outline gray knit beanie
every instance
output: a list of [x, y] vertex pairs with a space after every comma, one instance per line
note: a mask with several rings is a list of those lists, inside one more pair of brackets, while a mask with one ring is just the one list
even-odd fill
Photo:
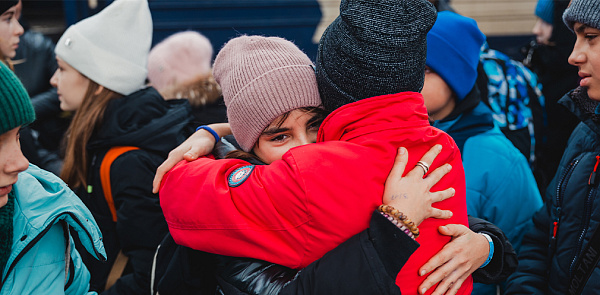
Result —
[[575, 23], [578, 22], [597, 29], [600, 29], [600, 1], [596, 0], [572, 0], [568, 8], [564, 11], [563, 16], [563, 21], [572, 32]]
[[325, 110], [332, 111], [343, 105], [371, 97], [408, 91], [421, 92], [423, 85], [426, 54], [426, 35], [436, 21], [436, 9], [428, 0], [379, 0], [375, 1], [355, 0], [341, 0], [340, 15], [327, 28], [321, 38], [318, 51], [316, 69], [319, 89]]
[[213, 67], [213, 74], [217, 82], [221, 86], [227, 110], [228, 119], [233, 135], [243, 150], [248, 152], [253, 148], [263, 130], [280, 115], [301, 107], [316, 107], [321, 104], [313, 65], [309, 57], [291, 42], [278, 37], [242, 36], [231, 40], [221, 49], [216, 58]]

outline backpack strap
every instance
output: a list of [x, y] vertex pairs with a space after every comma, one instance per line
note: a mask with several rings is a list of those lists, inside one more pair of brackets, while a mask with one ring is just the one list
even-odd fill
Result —
[[[117, 221], [116, 209], [114, 203], [110, 181], [110, 169], [113, 162], [121, 155], [129, 151], [138, 150], [139, 147], [127, 146], [112, 147], [105, 155], [100, 166], [100, 177], [103, 193], [112, 216], [113, 222]], [[105, 285], [105, 290], [107, 290], [121, 277], [128, 262], [128, 257], [120, 250], [115, 261], [112, 266]]]
[[129, 151], [134, 150], [138, 150], [138, 147], [128, 146], [120, 146], [111, 148], [106, 154], [103, 159], [100, 168], [100, 177], [103, 193], [104, 191], [104, 196], [107, 203], [112, 216], [113, 221], [116, 222], [117, 220], [116, 210], [113, 199], [110, 181], [110, 169], [113, 162], [121, 155]]

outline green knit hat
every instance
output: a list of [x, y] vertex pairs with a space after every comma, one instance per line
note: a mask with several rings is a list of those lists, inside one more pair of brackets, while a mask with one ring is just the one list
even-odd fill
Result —
[[17, 127], [27, 125], [31, 123], [35, 120], [35, 113], [28, 94], [26, 90], [20, 81], [12, 71], [0, 61], [0, 134], [3, 134]]

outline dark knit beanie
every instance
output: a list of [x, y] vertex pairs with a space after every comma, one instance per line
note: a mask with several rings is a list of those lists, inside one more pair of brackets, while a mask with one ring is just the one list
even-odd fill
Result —
[[449, 11], [438, 12], [437, 21], [427, 36], [427, 59], [426, 64], [444, 80], [456, 95], [458, 101], [463, 100], [473, 88], [476, 82], [477, 76], [477, 70], [481, 48], [485, 41], [486, 37], [479, 29], [475, 20]]
[[12, 7], [18, 4], [18, 0], [0, 0], [0, 14], [2, 14]]
[[0, 207], [0, 271], [4, 270], [9, 257], [10, 257], [13, 239], [13, 226], [14, 204], [14, 192], [8, 193], [8, 201], [6, 205]]
[[553, 24], [554, 11], [554, 0], [538, 0], [535, 10], [535, 15], [537, 16], [546, 22], [550, 24]]
[[21, 82], [11, 70], [7, 66], [0, 62], [0, 134], [3, 134], [17, 127], [27, 125], [31, 123], [35, 120], [35, 114], [27, 92]]
[[408, 91], [420, 92], [423, 86], [426, 51], [426, 36], [436, 20], [436, 9], [428, 0], [341, 0], [340, 15], [330, 24], [321, 37], [316, 64], [317, 81], [325, 109], [332, 111], [343, 105], [371, 97]]
[[597, 29], [600, 29], [600, 1], [594, 0], [573, 0], [563, 14], [563, 21], [572, 32], [575, 23], [578, 22]]

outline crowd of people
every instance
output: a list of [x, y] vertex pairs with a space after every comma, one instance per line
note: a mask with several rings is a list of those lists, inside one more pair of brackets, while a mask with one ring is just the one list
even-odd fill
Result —
[[274, 36], [241, 35], [230, 40], [215, 52], [210, 41], [198, 31], [181, 31], [152, 46], [152, 17], [147, 0], [115, 0], [100, 12], [68, 27], [55, 45], [46, 37], [21, 26], [22, 0], [0, 0], [0, 270], [0, 294], [533, 294], [596, 294], [600, 255], [600, 189], [600, 79], [595, 72], [600, 72], [600, 1], [588, 0], [539, 0], [536, 7], [535, 40], [525, 48], [523, 63], [490, 49], [475, 20], [453, 11], [450, 1], [404, 0], [341, 0], [340, 15], [324, 30], [314, 62], [290, 40]]

